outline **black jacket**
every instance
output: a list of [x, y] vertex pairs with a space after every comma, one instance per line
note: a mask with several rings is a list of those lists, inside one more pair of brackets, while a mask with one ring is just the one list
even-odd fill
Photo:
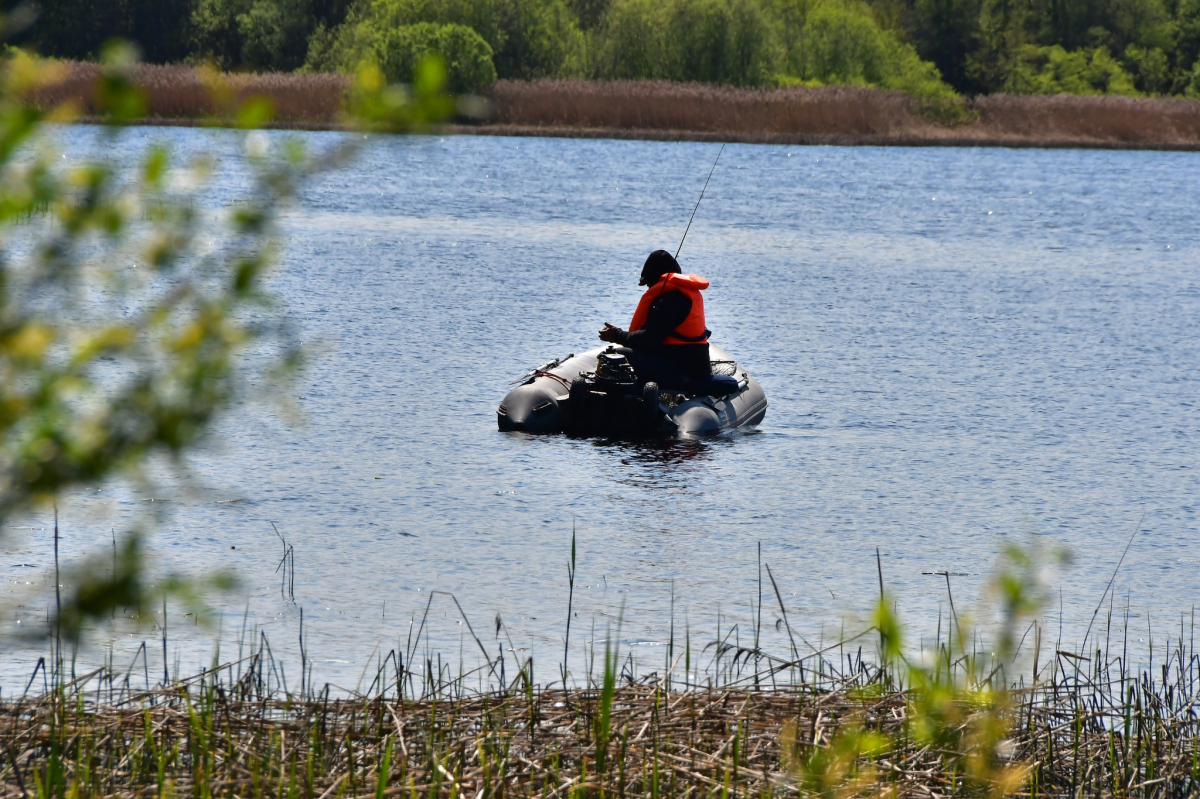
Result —
[[651, 302], [644, 327], [637, 331], [621, 331], [618, 343], [636, 351], [666, 355], [684, 375], [690, 378], [701, 378], [711, 373], [708, 344], [678, 344], [664, 345], [663, 341], [681, 324], [686, 320], [691, 311], [692, 300], [681, 291], [667, 291]]

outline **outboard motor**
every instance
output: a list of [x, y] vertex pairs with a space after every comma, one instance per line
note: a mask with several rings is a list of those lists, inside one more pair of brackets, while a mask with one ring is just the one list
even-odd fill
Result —
[[584, 372], [571, 383], [568, 398], [568, 408], [565, 418], [567, 431], [581, 435], [601, 435], [622, 436], [657, 435], [661, 430], [665, 415], [659, 404], [659, 390], [656, 383], [648, 382], [640, 386], [636, 373], [626, 357], [610, 347], [599, 355], [595, 372]]
[[616, 352], [614, 347], [610, 347], [597, 358], [597, 367], [594, 374], [597, 381], [611, 388], [620, 387], [632, 387], [637, 381], [636, 373], [625, 355]]

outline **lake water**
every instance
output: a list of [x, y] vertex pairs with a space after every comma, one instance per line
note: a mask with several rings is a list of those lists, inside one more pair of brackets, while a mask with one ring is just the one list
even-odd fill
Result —
[[[650, 249], [675, 248], [718, 148], [715, 144], [469, 137], [372, 139], [352, 165], [310, 187], [287, 217], [286, 249], [275, 282], [312, 358], [296, 395], [303, 419], [284, 421], [264, 403], [236, 407], [193, 463], [189, 486], [165, 476], [151, 498], [124, 485], [63, 500], [64, 558], [109, 552], [112, 536], [139, 518], [152, 497], [166, 512], [151, 540], [159, 568], [195, 573], [232, 568], [242, 580], [239, 592], [214, 598], [218, 626], [196, 626], [183, 607], [168, 609], [170, 656], [184, 673], [209, 663], [218, 640], [226, 656], [243, 627], [266, 631], [277, 657], [296, 662], [300, 608], [316, 679], [353, 689], [369, 660], [407, 641], [433, 590], [453, 593], [488, 649], [535, 657], [540, 679], [550, 679], [562, 658], [572, 529], [579, 540], [571, 668], [582, 675], [585, 648], [623, 615], [622, 646], [648, 668], [661, 667], [670, 630], [689, 627], [697, 647], [737, 625], [735, 637], [752, 640], [759, 585], [758, 544], [787, 604], [789, 622], [815, 644], [859, 628], [877, 595], [876, 547], [888, 587], [915, 634], [931, 635], [947, 605], [944, 579], [929, 572], [950, 571], [959, 611], [977, 598], [1006, 542], [1066, 546], [1074, 561], [1049, 575], [1048, 637], [1078, 643], [1133, 532], [1141, 524], [1112, 590], [1134, 646], [1172, 635], [1200, 598], [1197, 447], [1200, 441], [1199, 157], [1184, 153], [1047, 150], [726, 146], [681, 255], [682, 266], [713, 281], [705, 302], [713, 337], [762, 383], [771, 405], [759, 429], [710, 441], [642, 445], [498, 433], [494, 413], [511, 380], [547, 360], [594, 346], [602, 322], [626, 324], [639, 295], [638, 269]], [[5, 538], [2, 690], [17, 688], [46, 646], [13, 635], [45, 618], [50, 516], [42, 513]], [[419, 649], [473, 666], [480, 660], [451, 598], [435, 594]], [[235, 163], [242, 133], [138, 128], [123, 134], [122, 148], [165, 139], [180, 153], [210, 148]], [[94, 634], [80, 661], [128, 663], [139, 643], [160, 633], [119, 624]], [[788, 648], [768, 583], [762, 613], [765, 648], [782, 655]], [[280, 597], [280, 549], [272, 522], [294, 547], [294, 603]], [[63, 155], [75, 159], [98, 146], [94, 128], [59, 130]], [[211, 198], [218, 205], [238, 195], [236, 170], [221, 172]], [[332, 145], [338, 134], [299, 134], [313, 149]]]

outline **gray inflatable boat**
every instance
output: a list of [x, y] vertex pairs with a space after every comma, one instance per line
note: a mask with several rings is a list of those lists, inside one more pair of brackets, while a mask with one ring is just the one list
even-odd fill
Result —
[[684, 437], [709, 436], [759, 423], [765, 416], [767, 401], [762, 387], [721, 348], [709, 343], [714, 377], [686, 392], [662, 390], [654, 383], [640, 384], [626, 360], [612, 347], [601, 347], [544, 364], [521, 378], [497, 408], [499, 430], [538, 433], [564, 432], [587, 436], [638, 437]]

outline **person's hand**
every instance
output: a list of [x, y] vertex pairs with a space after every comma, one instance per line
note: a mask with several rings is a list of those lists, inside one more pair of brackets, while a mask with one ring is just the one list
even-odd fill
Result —
[[599, 338], [603, 341], [611, 343], [618, 343], [622, 329], [618, 327], [614, 326], [609, 323], [605, 323], [604, 327], [599, 332]]

